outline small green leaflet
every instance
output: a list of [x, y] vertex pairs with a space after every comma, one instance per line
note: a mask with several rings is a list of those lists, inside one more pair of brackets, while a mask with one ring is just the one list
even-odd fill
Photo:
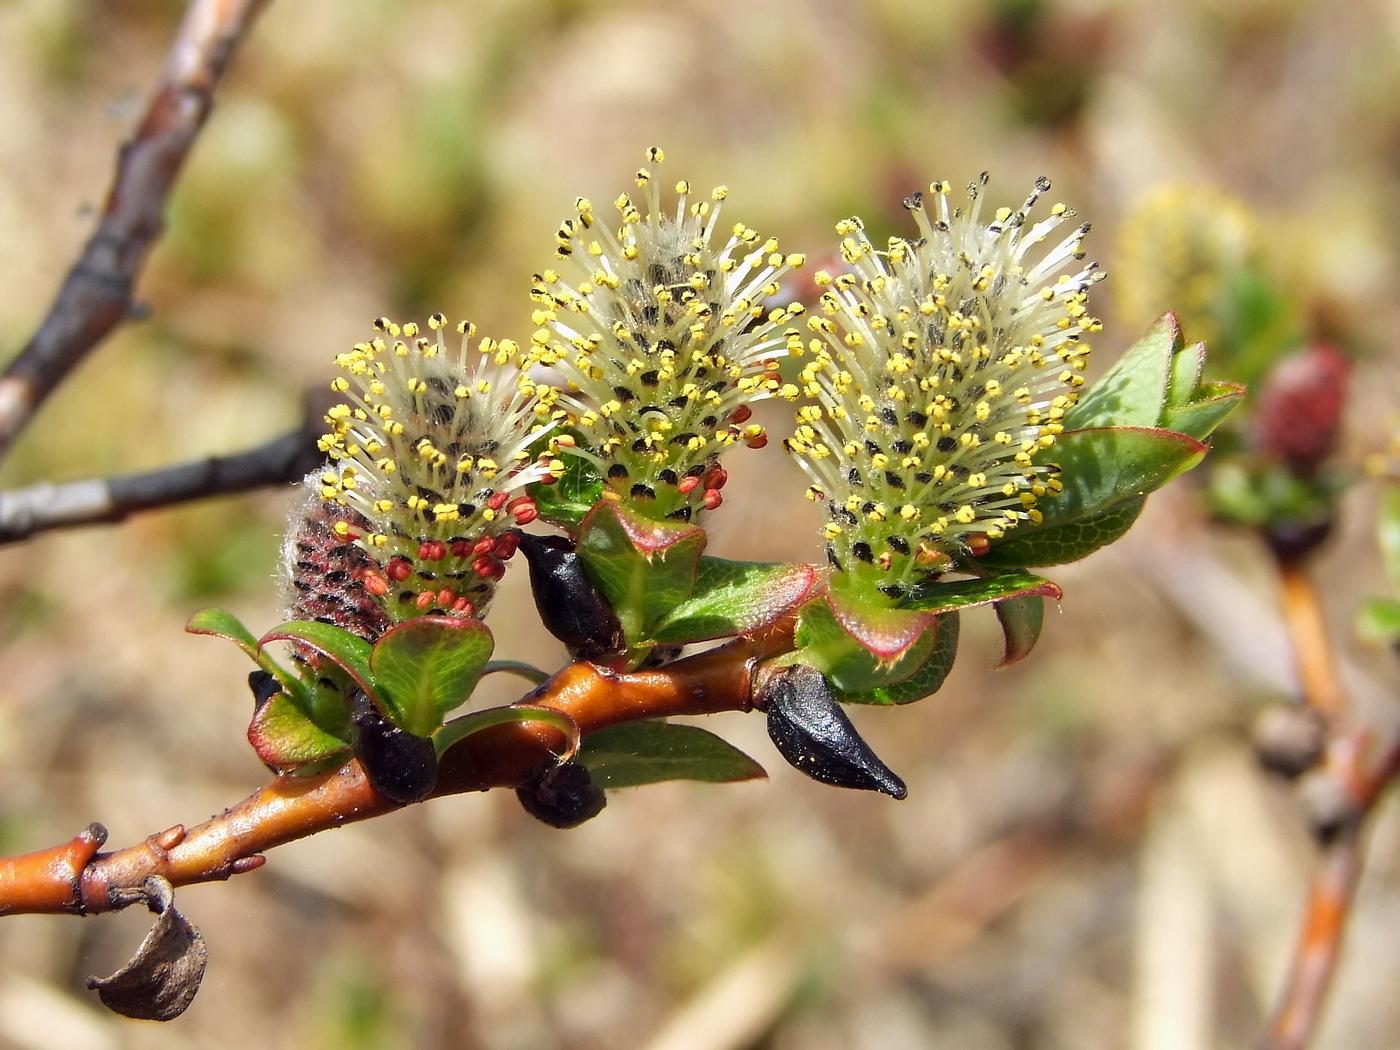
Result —
[[585, 739], [577, 760], [588, 769], [593, 784], [609, 789], [632, 787], [673, 780], [691, 780], [715, 783], [739, 781], [765, 777], [766, 773], [757, 762], [716, 735], [698, 727], [671, 724], [660, 721], [641, 721], [617, 726], [591, 734]]
[[699, 560], [706, 541], [704, 530], [694, 526], [653, 522], [609, 501], [601, 501], [589, 514], [581, 526], [576, 549], [590, 578], [616, 611], [629, 647], [645, 643], [655, 625], [692, 594], [698, 576]]
[[422, 617], [402, 622], [384, 633], [375, 644], [370, 655], [370, 667], [385, 715], [399, 727], [418, 736], [428, 736], [440, 726], [446, 714], [466, 701], [474, 690], [492, 652], [494, 643], [490, 630], [479, 621], [440, 617]]
[[817, 579], [815, 567], [803, 564], [742, 562], [702, 556], [697, 580], [689, 599], [675, 606], [655, 627], [650, 640], [657, 642], [690, 642], [751, 633], [768, 626], [808, 596]]
[[580, 745], [580, 728], [569, 715], [556, 709], [540, 705], [518, 704], [487, 709], [449, 721], [434, 733], [432, 739], [438, 755], [442, 756], [453, 746], [462, 740], [481, 731], [495, 726], [536, 722], [552, 726], [566, 736], [567, 744], [565, 752], [559, 756], [560, 761], [569, 761], [577, 752]]
[[938, 615], [936, 633], [936, 640], [933, 650], [919, 669], [905, 679], [861, 692], [850, 692], [838, 689], [837, 695], [840, 702], [887, 705], [900, 705], [920, 700], [938, 691], [952, 667], [957, 653], [960, 629], [959, 613], [954, 611]]
[[921, 584], [914, 588], [901, 604], [906, 608], [939, 612], [997, 602], [1012, 598], [1030, 596], [1050, 597], [1058, 600], [1062, 595], [1060, 588], [1050, 581], [1029, 572], [1021, 571], [968, 580], [942, 581]]

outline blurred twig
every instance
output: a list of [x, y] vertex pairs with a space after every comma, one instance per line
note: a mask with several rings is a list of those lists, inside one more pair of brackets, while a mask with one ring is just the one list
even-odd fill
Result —
[[0, 545], [23, 541], [40, 532], [76, 526], [120, 521], [137, 512], [213, 496], [234, 494], [270, 485], [295, 482], [322, 463], [325, 456], [318, 450], [319, 418], [310, 413], [303, 424], [295, 430], [249, 450], [224, 456], [213, 456], [152, 471], [105, 478], [88, 479], [57, 485], [45, 483], [0, 493]]
[[1361, 827], [1381, 794], [1400, 769], [1400, 738], [1394, 739], [1371, 761], [1371, 733], [1364, 727], [1347, 724], [1346, 697], [1335, 675], [1335, 664], [1315, 588], [1300, 559], [1278, 558], [1283, 588], [1283, 607], [1294, 650], [1303, 701], [1326, 720], [1330, 733], [1323, 766], [1313, 774], [1314, 826], [1323, 846], [1322, 858], [1310, 884], [1303, 921], [1283, 987], [1272, 1013], [1260, 1050], [1306, 1050], [1315, 1032], [1336, 967], [1364, 857], [1360, 840]]
[[1321, 864], [1310, 885], [1302, 929], [1292, 957], [1288, 976], [1260, 1050], [1305, 1050], [1316, 1028], [1334, 972], [1356, 884], [1363, 863], [1356, 829], [1349, 829], [1326, 846]]
[[119, 152], [115, 175], [97, 228], [67, 276], [39, 329], [0, 377], [0, 458], [5, 454], [41, 404], [106, 334], [133, 311], [133, 288], [149, 251], [163, 230], [165, 203], [186, 157], [211, 110], [215, 90], [245, 32], [268, 0], [191, 0], [138, 130]]
[[1298, 679], [1303, 701], [1311, 708], [1330, 721], [1342, 716], [1345, 706], [1345, 697], [1336, 673], [1335, 661], [1326, 628], [1319, 596], [1302, 559], [1278, 558], [1282, 594], [1282, 608], [1292, 644]]
[[[225, 878], [262, 866], [262, 852], [287, 842], [400, 808], [375, 792], [354, 760], [332, 772], [312, 777], [280, 776], [249, 797], [195, 828], [174, 827], [153, 835], [140, 844], [110, 853], [95, 853], [103, 835], [91, 830], [71, 843], [29, 855], [0, 859], [0, 913], [88, 913], [115, 910], [143, 899], [140, 890], [149, 876], [161, 876], [176, 886]], [[633, 720], [750, 709], [753, 670], [758, 660], [792, 646], [792, 623], [786, 623], [762, 635], [739, 640], [656, 669], [626, 674], [611, 672], [582, 661], [568, 665], [522, 701], [551, 707], [569, 714], [583, 734]], [[551, 762], [567, 744], [562, 730], [536, 722], [496, 725], [466, 738], [445, 753], [433, 797], [518, 785]]]

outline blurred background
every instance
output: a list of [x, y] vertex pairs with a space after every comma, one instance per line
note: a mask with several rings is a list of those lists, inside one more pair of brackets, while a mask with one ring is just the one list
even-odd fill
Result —
[[[170, 225], [138, 289], [150, 315], [120, 331], [57, 393], [0, 474], [5, 487], [140, 469], [254, 445], [294, 425], [303, 390], [329, 382], [332, 356], [367, 334], [373, 316], [472, 318], [488, 335], [529, 338], [528, 276], [551, 261], [554, 229], [579, 194], [610, 202], [653, 143], [667, 149], [669, 175], [731, 187], [726, 212], [818, 260], [835, 249], [834, 221], [859, 212], [876, 238], [906, 230], [899, 199], [939, 177], [961, 185], [989, 169], [993, 203], [1016, 205], [1039, 174], [1094, 227], [1088, 248], [1110, 273], [1090, 306], [1106, 320], [1092, 368], [1100, 372], [1165, 307], [1232, 353], [1235, 379], [1260, 371], [1220, 305], [1222, 274], [1251, 274], [1283, 332], [1335, 341], [1357, 358], [1341, 461], [1354, 466], [1385, 445], [1396, 396], [1400, 159], [1400, 4], [1378, 0], [762, 0], [285, 0], [272, 4], [239, 55], [172, 202]], [[615, 794], [601, 818], [567, 833], [533, 822], [508, 793], [446, 799], [276, 850], [259, 873], [178, 894], [212, 952], [204, 990], [184, 1018], [163, 1027], [106, 1016], [81, 982], [120, 966], [144, 932], [146, 916], [6, 918], [0, 925], [0, 1046], [52, 1050], [140, 1047], [459, 1048], [490, 1050], [1087, 1050], [1245, 1048], [1256, 1038], [1292, 941], [1314, 852], [1289, 787], [1256, 769], [1248, 734], [1261, 708], [1291, 695], [1292, 673], [1269, 561], [1250, 535], [1210, 525], [1186, 479], [1156, 497], [1128, 539], [1084, 563], [1049, 573], [1066, 591], [1031, 658], [1004, 672], [991, 613], [966, 613], [960, 661], [940, 694], [907, 709], [854, 711], [860, 729], [910, 786], [907, 802], [819, 786], [785, 766], [756, 717], [724, 716], [705, 723], [765, 762], [772, 780], [728, 787], [671, 784]], [[261, 630], [281, 619], [275, 560], [291, 493], [272, 492], [145, 515], [124, 526], [55, 534], [0, 554], [0, 850], [22, 852], [62, 841], [94, 819], [122, 846], [177, 822], [196, 823], [256, 789], [266, 774], [245, 741], [248, 666], [233, 646], [181, 633], [191, 612], [218, 603]], [[21, 348], [96, 219], [118, 144], [129, 133], [184, 8], [175, 0], [2, 0], [0, 31], [0, 357]], [[1371, 1050], [1400, 1043], [1400, 821], [1390, 803], [1375, 818], [1367, 873], [1319, 1047]], [[778, 445], [736, 453], [710, 551], [736, 558], [818, 560], [817, 517]], [[1354, 605], [1383, 587], [1372, 536], [1374, 494], [1358, 484], [1318, 567], [1348, 685], [1379, 726], [1397, 677], [1383, 654], [1352, 639]], [[533, 621], [523, 575], [511, 574], [491, 618], [501, 656], [557, 667], [564, 653]], [[782, 435], [787, 407], [758, 416]], [[492, 679], [490, 702], [515, 698]]]

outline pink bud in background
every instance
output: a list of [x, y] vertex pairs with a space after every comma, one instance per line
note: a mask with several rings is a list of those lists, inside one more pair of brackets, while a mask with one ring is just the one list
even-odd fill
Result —
[[1279, 360], [1265, 378], [1251, 432], [1252, 443], [1257, 452], [1266, 458], [1284, 463], [1297, 475], [1310, 476], [1335, 449], [1346, 402], [1350, 362], [1340, 349], [1328, 343], [1315, 342]]

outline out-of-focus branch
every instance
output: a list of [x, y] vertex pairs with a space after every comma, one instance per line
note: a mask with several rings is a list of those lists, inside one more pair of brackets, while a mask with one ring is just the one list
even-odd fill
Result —
[[224, 456], [213, 456], [148, 472], [76, 481], [62, 484], [42, 483], [25, 488], [0, 492], [0, 545], [23, 541], [40, 532], [83, 525], [116, 522], [138, 512], [214, 496], [234, 494], [267, 486], [297, 482], [325, 459], [315, 444], [321, 428], [310, 419], [296, 430], [247, 451]]
[[1365, 861], [1360, 839], [1363, 823], [1386, 787], [1400, 771], [1400, 735], [1392, 739], [1377, 753], [1369, 729], [1349, 723], [1346, 697], [1336, 676], [1335, 662], [1316, 589], [1304, 570], [1303, 559], [1279, 558], [1284, 612], [1294, 651], [1303, 701], [1326, 722], [1328, 738], [1323, 765], [1308, 776], [1315, 828], [1322, 842], [1322, 857], [1310, 884], [1303, 921], [1286, 977], [1260, 1046], [1262, 1050], [1306, 1050], [1316, 1030], [1338, 962], [1356, 887]]
[[1344, 713], [1345, 697], [1337, 676], [1335, 662], [1322, 611], [1320, 599], [1312, 580], [1305, 570], [1305, 561], [1301, 559], [1279, 558], [1282, 607], [1292, 645], [1299, 684], [1304, 702], [1327, 720], [1334, 720]]
[[268, 0], [191, 0], [137, 132], [120, 150], [115, 175], [97, 228], [67, 276], [38, 331], [0, 377], [0, 458], [5, 454], [41, 404], [88, 353], [132, 311], [134, 285], [150, 249], [163, 230], [166, 201], [186, 157], [211, 110], [213, 94], [239, 42]]
[[[279, 777], [223, 813], [195, 827], [176, 826], [149, 837], [143, 843], [110, 853], [95, 853], [106, 833], [92, 829], [69, 844], [21, 857], [0, 859], [0, 913], [88, 913], [114, 910], [142, 900], [147, 877], [160, 876], [177, 886], [226, 878], [262, 866], [264, 851], [291, 841], [400, 808], [374, 791], [358, 764], [352, 761], [332, 772], [313, 777]], [[565, 711], [584, 734], [639, 719], [750, 709], [754, 670], [758, 661], [792, 646], [792, 623], [786, 623], [762, 635], [742, 639], [653, 670], [618, 674], [583, 661], [570, 664], [521, 701]], [[568, 744], [563, 732], [542, 722], [500, 724], [465, 738], [444, 755], [433, 797], [518, 785], [556, 759]]]
[[1309, 888], [1303, 925], [1291, 961], [1288, 975], [1260, 1050], [1306, 1050], [1316, 1028], [1336, 966], [1356, 885], [1363, 864], [1356, 828], [1349, 828], [1326, 846], [1318, 869]]

